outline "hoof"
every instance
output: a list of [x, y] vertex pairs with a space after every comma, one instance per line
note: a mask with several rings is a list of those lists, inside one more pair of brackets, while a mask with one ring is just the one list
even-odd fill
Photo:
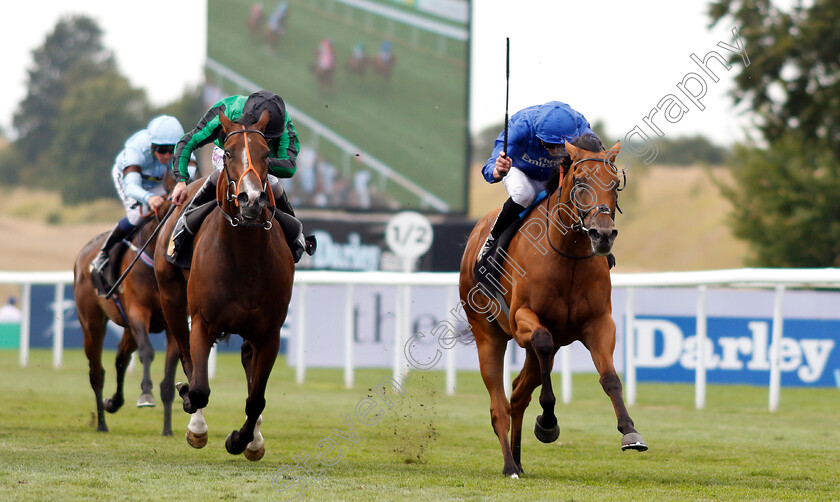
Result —
[[641, 435], [637, 433], [628, 433], [623, 436], [621, 449], [624, 451], [630, 449], [640, 451], [644, 451], [648, 450], [648, 446], [645, 443]]
[[559, 436], [560, 432], [559, 424], [557, 424], [551, 429], [545, 429], [540, 425], [539, 421], [542, 416], [541, 414], [536, 420], [534, 430], [535, 435], [537, 439], [544, 443], [551, 443], [557, 440]]
[[246, 448], [244, 452], [244, 456], [250, 461], [258, 461], [264, 456], [265, 452], [264, 444], [258, 450], [254, 451], [250, 450]]
[[516, 468], [512, 468], [514, 469], [504, 469], [503, 471], [503, 475], [512, 479], [519, 479], [523, 472]]
[[169, 430], [163, 430], [161, 433], [162, 436], [167, 437], [173, 437], [174, 435], [172, 430], [171, 429]]
[[188, 430], [185, 435], [187, 441], [190, 446], [197, 449], [203, 448], [207, 444], [208, 438], [208, 433], [196, 434]]
[[117, 412], [123, 404], [121, 397], [120, 399], [108, 398], [103, 401], [104, 410], [112, 414]]
[[235, 455], [241, 454], [245, 451], [247, 444], [245, 444], [241, 447], [237, 447], [234, 443], [239, 436], [239, 431], [232, 431], [227, 437], [225, 441], [225, 445], [226, 449], [230, 454]]
[[156, 407], [156, 402], [154, 396], [150, 393], [144, 393], [138, 398], [137, 405], [138, 408], [147, 407]]

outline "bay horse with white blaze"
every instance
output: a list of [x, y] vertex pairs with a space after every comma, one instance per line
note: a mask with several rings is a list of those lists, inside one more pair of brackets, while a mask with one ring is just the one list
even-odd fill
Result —
[[[596, 146], [585, 145], [596, 151], [587, 151], [566, 141], [566, 149], [572, 163], [563, 177], [561, 188], [553, 191], [526, 216], [519, 231], [512, 239], [506, 253], [492, 263], [500, 273], [495, 283], [495, 292], [480, 284], [477, 274], [488, 272], [476, 267], [476, 256], [491, 227], [495, 213], [485, 216], [472, 231], [462, 259], [460, 273], [460, 296], [476, 342], [482, 377], [490, 395], [492, 427], [499, 439], [504, 459], [503, 474], [516, 478], [524, 472], [520, 460], [523, 416], [535, 388], [542, 385], [539, 400], [543, 414], [537, 417], [534, 432], [539, 441], [549, 443], [558, 439], [559, 431], [550, 376], [556, 350], [579, 339], [589, 350], [600, 377], [600, 383], [612, 402], [622, 437], [622, 448], [644, 451], [647, 447], [629, 415], [622, 396], [622, 386], [614, 367], [615, 326], [611, 313], [611, 284], [607, 256], [617, 235], [614, 220], [620, 182], [624, 173], [613, 164], [620, 150], [619, 142], [605, 152], [598, 141]], [[503, 361], [507, 343], [512, 338], [527, 351], [523, 368], [514, 381], [509, 403], [503, 385]]]
[[[228, 119], [222, 112], [219, 116], [224, 133], [224, 167], [219, 176], [216, 193], [217, 207], [206, 218], [194, 238], [191, 268], [184, 271], [165, 260], [167, 238], [157, 242], [155, 269], [160, 286], [164, 314], [182, 353], [182, 360], [189, 383], [180, 387], [184, 410], [192, 414], [186, 435], [188, 443], [195, 448], [202, 448], [207, 442], [207, 426], [202, 411], [209, 403], [208, 356], [212, 345], [221, 338], [236, 332], [243, 338], [242, 361], [248, 384], [245, 425], [228, 435], [225, 445], [230, 454], [244, 453], [249, 460], [259, 460], [264, 453], [263, 439], [259, 429], [265, 404], [265, 388], [280, 347], [280, 329], [286, 317], [291, 296], [294, 270], [293, 258], [279, 225], [272, 225], [274, 210], [273, 195], [267, 181], [269, 148], [263, 133], [269, 117], [265, 111], [256, 123], [247, 128]], [[170, 235], [175, 217], [162, 230], [164, 236]], [[190, 185], [192, 196], [200, 183]], [[187, 313], [191, 320], [191, 329], [186, 326]]]
[[[108, 432], [104, 412], [115, 413], [124, 403], [123, 385], [126, 370], [132, 353], [139, 348], [139, 358], [143, 366], [140, 396], [137, 403], [138, 407], [155, 407], [150, 369], [154, 356], [154, 351], [148, 333], [166, 331], [166, 326], [160, 304], [159, 292], [150, 256], [145, 254], [154, 250], [154, 240], [134, 266], [111, 298], [98, 295], [91, 280], [89, 266], [107, 237], [107, 233], [103, 233], [88, 242], [77, 256], [74, 267], [74, 295], [78, 317], [84, 334], [84, 349], [89, 362], [89, 379], [95, 395], [97, 410], [97, 431]], [[118, 346], [115, 364], [116, 370], [117, 389], [111, 398], [103, 400], [104, 370], [102, 366], [102, 352], [108, 319], [124, 328], [122, 338]], [[162, 435], [171, 437], [171, 410], [175, 392], [174, 376], [179, 356], [177, 345], [167, 329], [167, 344], [164, 377], [160, 384], [160, 395], [164, 408], [164, 420]], [[156, 239], [155, 229], [169, 206], [168, 200], [160, 210], [160, 214], [152, 214], [134, 234], [128, 250], [115, 265], [121, 273], [125, 271], [141, 247], [150, 239]]]

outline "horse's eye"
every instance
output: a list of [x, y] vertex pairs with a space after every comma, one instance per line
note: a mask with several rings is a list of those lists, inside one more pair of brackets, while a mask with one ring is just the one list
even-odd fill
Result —
[[232, 157], [232, 154], [227, 150], [224, 151], [224, 156], [229, 159]]

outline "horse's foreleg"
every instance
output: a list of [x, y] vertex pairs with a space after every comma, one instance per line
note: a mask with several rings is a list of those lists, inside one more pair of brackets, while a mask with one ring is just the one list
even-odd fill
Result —
[[205, 325], [201, 317], [193, 315], [189, 343], [190, 357], [193, 366], [189, 384], [189, 389], [184, 400], [184, 409], [190, 413], [206, 407], [209, 401], [210, 390], [208, 376], [208, 359], [211, 348], [217, 337], [218, 333], [211, 333]]
[[173, 434], [171, 423], [172, 405], [174, 400], [175, 388], [175, 384], [174, 380], [179, 356], [177, 345], [167, 330], [167, 342], [164, 377], [160, 384], [160, 396], [163, 403], [164, 411], [164, 419], [162, 433], [163, 436], [172, 436]]
[[131, 354], [135, 351], [137, 347], [129, 328], [125, 328], [123, 334], [122, 338], [118, 347], [115, 361], [117, 388], [113, 396], [104, 402], [105, 408], [109, 413], [116, 413], [124, 403], [124, 381], [126, 370], [130, 362]]
[[245, 457], [252, 461], [260, 460], [265, 452], [262, 437], [257, 428], [262, 419], [261, 414], [265, 408], [265, 391], [268, 379], [275, 362], [280, 343], [279, 330], [266, 335], [259, 347], [252, 345], [253, 355], [251, 362], [251, 387], [246, 403], [246, 421], [241, 429], [231, 432], [226, 439], [225, 445], [228, 452], [232, 454], [246, 453]]
[[154, 407], [156, 403], [152, 392], [153, 384], [151, 377], [150, 370], [154, 357], [154, 349], [149, 338], [148, 328], [149, 324], [149, 317], [142, 319], [133, 319], [131, 323], [131, 331], [138, 349], [138, 355], [143, 367], [143, 376], [141, 382], [141, 394], [137, 402], [137, 407]]
[[600, 377], [600, 382], [605, 392], [611, 400], [617, 419], [617, 429], [623, 434], [622, 443], [622, 450], [632, 449], [644, 451], [648, 449], [641, 435], [637, 432], [624, 402], [622, 384], [614, 368], [613, 357], [615, 342], [615, 326], [612, 318], [608, 317], [596, 323], [586, 331], [583, 341], [589, 350]]
[[243, 341], [241, 348], [241, 361], [246, 377], [248, 394], [250, 394], [252, 389], [252, 374], [253, 346], [247, 341]]
[[544, 413], [537, 417], [534, 431], [537, 438], [544, 443], [551, 443], [559, 437], [559, 427], [554, 409], [556, 401], [551, 381], [551, 373], [555, 349], [552, 335], [541, 323], [536, 313], [526, 308], [521, 308], [516, 311], [515, 317], [516, 327], [516, 336], [521, 345], [530, 345], [538, 362], [539, 379], [542, 386], [539, 401]]
[[183, 399], [184, 410], [192, 414], [186, 434], [187, 443], [194, 448], [201, 448], [206, 445], [208, 437], [207, 432], [208, 428], [203, 416], [203, 409], [208, 405], [210, 392], [208, 377], [208, 361], [209, 353], [216, 336], [211, 334], [199, 316], [193, 316], [189, 344], [193, 366], [189, 385], [178, 389]]

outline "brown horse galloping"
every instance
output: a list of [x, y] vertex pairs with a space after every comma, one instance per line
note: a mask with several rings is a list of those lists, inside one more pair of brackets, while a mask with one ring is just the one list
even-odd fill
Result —
[[[267, 184], [269, 147], [263, 134], [269, 115], [265, 111], [257, 123], [248, 128], [230, 121], [222, 112], [219, 116], [225, 135], [224, 168], [219, 177], [216, 192], [218, 208], [207, 216], [194, 239], [191, 270], [183, 271], [167, 262], [164, 256], [167, 238], [157, 242], [155, 270], [161, 289], [161, 299], [166, 320], [182, 351], [182, 359], [189, 384], [180, 387], [184, 410], [193, 414], [186, 434], [188, 443], [198, 449], [207, 443], [207, 428], [202, 411], [209, 403], [208, 356], [212, 345], [225, 335], [236, 333], [243, 337], [242, 362], [247, 377], [246, 421], [242, 428], [228, 435], [225, 445], [229, 453], [244, 453], [249, 460], [259, 460], [264, 454], [263, 439], [259, 429], [265, 404], [265, 388], [280, 346], [280, 329], [286, 317], [291, 296], [294, 270], [293, 258], [281, 229], [273, 224], [273, 194]], [[175, 218], [171, 218], [162, 231], [163, 235], [170, 235]], [[187, 328], [186, 314], [192, 319], [191, 329]]]
[[[150, 258], [146, 256], [142, 263], [138, 261], [126, 277], [114, 296], [110, 300], [98, 295], [91, 281], [89, 266], [107, 237], [107, 233], [103, 233], [86, 244], [77, 257], [74, 268], [74, 295], [78, 316], [84, 335], [84, 346], [90, 369], [89, 374], [97, 405], [97, 431], [108, 432], [104, 412], [115, 413], [124, 403], [123, 386], [125, 374], [132, 353], [138, 349], [143, 368], [141, 387], [142, 394], [138, 400], [137, 407], [155, 406], [149, 369], [155, 354], [149, 339], [149, 333], [164, 331], [166, 327], [161, 309], [158, 288]], [[102, 352], [108, 319], [125, 328], [118, 347], [116, 361], [117, 390], [111, 398], [103, 401], [104, 370], [102, 366]], [[177, 346], [167, 330], [165, 373], [160, 385], [160, 394], [164, 409], [164, 421], [162, 435], [171, 436], [171, 410], [175, 392], [174, 377], [179, 355]], [[136, 256], [137, 251], [150, 237], [161, 220], [156, 213], [135, 233], [131, 249], [121, 257], [118, 269], [122, 274]], [[161, 209], [161, 214], [169, 208], [168, 201]], [[155, 249], [152, 241], [150, 250]]]
[[[617, 233], [614, 222], [621, 173], [614, 164], [620, 144], [607, 151], [593, 152], [580, 149], [567, 142], [565, 147], [573, 162], [562, 181], [562, 186], [539, 204], [526, 218], [503, 259], [495, 261], [502, 275], [495, 287], [509, 308], [483, 294], [475, 272], [476, 256], [489, 231], [495, 214], [486, 215], [476, 226], [471, 234], [462, 260], [460, 274], [460, 295], [477, 344], [481, 375], [491, 397], [491, 423], [500, 443], [504, 459], [503, 474], [516, 478], [523, 472], [520, 459], [523, 415], [535, 388], [542, 385], [539, 401], [544, 413], [536, 419], [535, 434], [540, 441], [550, 443], [559, 437], [559, 426], [554, 412], [555, 400], [550, 378], [554, 357], [559, 348], [578, 340], [588, 348], [600, 377], [600, 383], [612, 402], [622, 437], [622, 449], [646, 450], [647, 446], [635, 429], [624, 403], [621, 383], [614, 368], [615, 325], [611, 313], [611, 283], [607, 258]], [[507, 342], [512, 338], [527, 351], [523, 369], [514, 381], [510, 404], [503, 389], [503, 361]]]

